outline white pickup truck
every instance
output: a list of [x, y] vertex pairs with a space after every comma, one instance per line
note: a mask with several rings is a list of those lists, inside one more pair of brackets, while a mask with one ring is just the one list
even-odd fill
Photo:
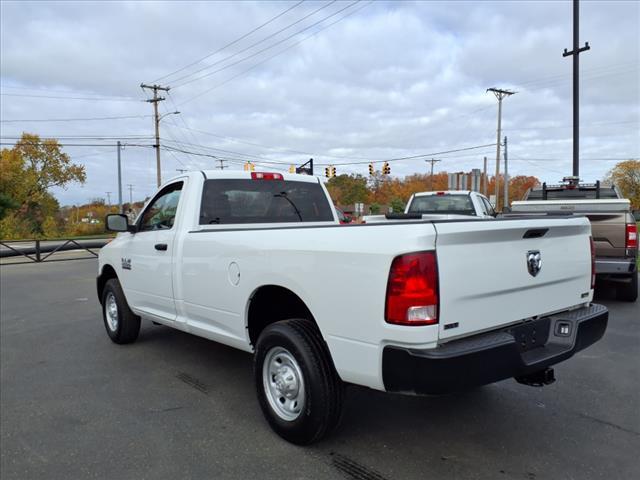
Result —
[[450, 191], [429, 191], [416, 193], [411, 196], [405, 208], [404, 213], [397, 214], [393, 213], [384, 215], [370, 215], [362, 217], [363, 223], [369, 223], [415, 219], [429, 220], [456, 219], [479, 219], [494, 218], [496, 214], [493, 207], [485, 196], [475, 191], [457, 190]]
[[299, 444], [313, 443], [337, 425], [341, 415], [345, 384], [356, 384], [383, 391], [422, 394], [454, 392], [513, 377], [530, 386], [553, 382], [553, 366], [602, 338], [609, 316], [606, 307], [592, 303], [593, 262], [588, 219], [580, 218], [507, 219], [392, 222], [363, 225], [340, 225], [325, 187], [316, 177], [275, 173], [202, 171], [184, 174], [167, 182], [144, 208], [133, 226], [124, 215], [108, 215], [108, 229], [122, 233], [100, 251], [97, 289], [107, 333], [113, 342], [123, 344], [135, 341], [143, 318], [254, 353], [254, 374], [260, 406], [273, 429], [286, 440]]

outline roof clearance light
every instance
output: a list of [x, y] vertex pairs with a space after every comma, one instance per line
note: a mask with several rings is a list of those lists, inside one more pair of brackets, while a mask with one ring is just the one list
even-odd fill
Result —
[[283, 175], [279, 173], [254, 172], [251, 172], [251, 178], [254, 180], [283, 180]]

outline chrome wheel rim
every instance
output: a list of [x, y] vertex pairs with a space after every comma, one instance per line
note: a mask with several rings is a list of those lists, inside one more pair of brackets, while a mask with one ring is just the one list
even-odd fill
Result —
[[115, 297], [113, 293], [109, 292], [106, 298], [105, 303], [105, 316], [109, 329], [114, 332], [117, 331], [118, 325], [118, 309]]
[[274, 347], [268, 351], [263, 363], [263, 386], [268, 401], [273, 411], [282, 419], [286, 421], [292, 421], [299, 417], [304, 407], [305, 399], [305, 392], [304, 379], [299, 365], [291, 353], [282, 347]]

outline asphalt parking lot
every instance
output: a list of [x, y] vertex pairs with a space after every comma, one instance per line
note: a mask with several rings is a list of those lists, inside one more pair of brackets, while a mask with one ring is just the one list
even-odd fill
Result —
[[0, 478], [5, 479], [215, 479], [219, 478], [364, 479], [627, 479], [640, 477], [640, 304], [619, 303], [605, 288], [597, 300], [610, 308], [609, 327], [603, 340], [556, 368], [557, 383], [541, 389], [520, 385], [510, 380], [458, 395], [437, 397], [394, 396], [355, 387], [349, 388], [344, 421], [338, 433], [307, 449], [289, 445], [272, 433], [263, 419], [255, 397], [251, 371], [251, 355], [165, 327], [144, 323], [138, 343], [121, 347], [110, 342], [104, 330], [95, 291], [96, 260], [81, 260], [51, 263], [1, 266], [0, 271], [1, 290], [0, 331]]

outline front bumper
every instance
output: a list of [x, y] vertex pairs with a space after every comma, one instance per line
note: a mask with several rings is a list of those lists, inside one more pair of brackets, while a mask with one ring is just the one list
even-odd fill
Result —
[[636, 257], [623, 257], [619, 258], [615, 257], [597, 257], [595, 266], [597, 275], [624, 274], [634, 273], [636, 269]]
[[607, 329], [608, 311], [603, 305], [593, 304], [587, 307], [561, 313], [502, 329], [447, 343], [435, 349], [420, 350], [391, 346], [384, 347], [382, 363], [382, 372], [385, 389], [390, 392], [425, 394], [439, 394], [459, 391], [513, 377], [520, 377], [534, 373], [565, 360], [599, 340]]

